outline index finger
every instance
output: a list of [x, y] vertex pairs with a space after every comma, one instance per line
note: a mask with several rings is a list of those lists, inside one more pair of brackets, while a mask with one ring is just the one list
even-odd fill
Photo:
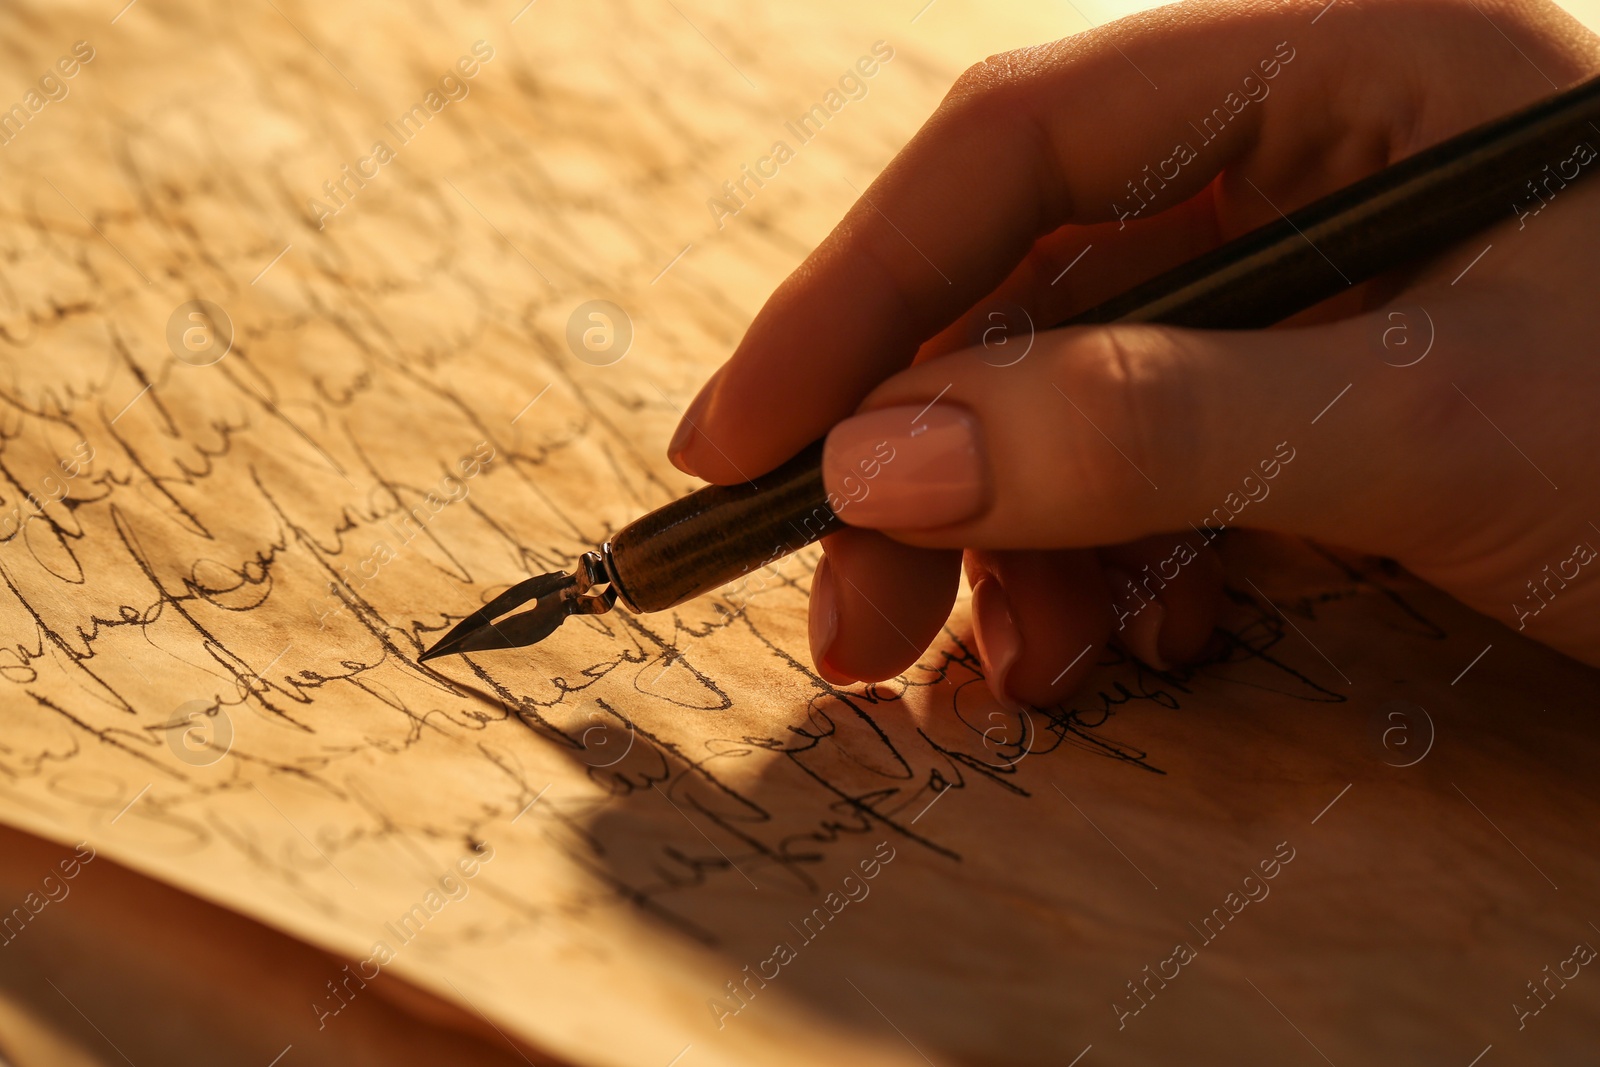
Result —
[[[1190, 198], [1260, 141], [1268, 95], [1287, 97], [1273, 106], [1295, 121], [1276, 123], [1272, 140], [1280, 171], [1300, 169], [1333, 129], [1350, 132], [1333, 99], [1353, 57], [1337, 26], [1311, 26], [1319, 6], [1299, 3], [1265, 10], [1177, 6], [1051, 44], [995, 57], [965, 73], [925, 125], [807, 260], [774, 292], [729, 360], [691, 404], [669, 450], [678, 467], [714, 482], [733, 483], [777, 465], [851, 413], [873, 386], [910, 363], [918, 347], [1001, 282], [1040, 237], [1067, 223], [1092, 223], [1154, 213]], [[1386, 34], [1374, 45], [1371, 24], [1362, 27], [1362, 60], [1379, 69], [1391, 63], [1377, 52], [1410, 34]], [[1369, 92], [1360, 109], [1378, 123], [1401, 109], [1374, 106]], [[1250, 224], [1275, 216], [1275, 207], [1263, 201]]]

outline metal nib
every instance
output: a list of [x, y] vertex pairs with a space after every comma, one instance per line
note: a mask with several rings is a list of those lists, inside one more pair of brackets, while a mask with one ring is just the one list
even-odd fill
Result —
[[[583, 554], [572, 574], [550, 573], [521, 581], [463, 620], [419, 656], [419, 663], [450, 654], [523, 647], [543, 640], [571, 614], [602, 614], [612, 609], [618, 591], [611, 585], [604, 555], [598, 551]], [[536, 606], [495, 622], [496, 618], [533, 600]], [[599, 593], [590, 591], [601, 584], [607, 587]]]

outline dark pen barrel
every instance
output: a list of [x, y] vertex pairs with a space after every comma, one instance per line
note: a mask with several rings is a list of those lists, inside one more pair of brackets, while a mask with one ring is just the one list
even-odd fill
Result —
[[745, 575], [812, 543], [841, 525], [828, 505], [821, 472], [822, 441], [818, 440], [778, 468], [745, 484], [706, 487], [644, 516], [620, 530], [608, 543], [610, 571], [621, 601], [636, 612], [659, 611], [733, 583]]
[[[1568, 162], [1579, 168], [1571, 175], [1557, 173], [1563, 184], [1599, 170], [1594, 146], [1600, 143], [1600, 77], [1565, 92], [1446, 140], [1144, 283], [1063, 323], [1154, 322], [1193, 327], [1245, 329], [1267, 326], [1390, 269], [1433, 255], [1498, 220], [1518, 217], [1519, 204], [1537, 197], [1532, 184]], [[822, 442], [818, 440], [778, 469], [740, 486], [708, 487], [647, 515], [620, 531], [609, 544], [611, 574], [623, 603], [637, 611], [659, 611], [721, 587], [828, 534], [841, 525], [828, 504], [820, 466]]]

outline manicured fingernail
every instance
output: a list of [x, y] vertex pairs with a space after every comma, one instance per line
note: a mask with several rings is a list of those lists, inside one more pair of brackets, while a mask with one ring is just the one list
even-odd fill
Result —
[[1128, 574], [1114, 567], [1106, 567], [1105, 572], [1112, 597], [1112, 609], [1116, 628], [1114, 632], [1128, 651], [1152, 668], [1159, 671], [1169, 670], [1171, 665], [1160, 653], [1159, 642], [1165, 618], [1165, 609], [1159, 599], [1143, 593]]
[[680, 422], [668, 446], [667, 452], [670, 461], [677, 469], [693, 476], [694, 472], [687, 464], [683, 455], [698, 434], [686, 415]]
[[1022, 637], [1011, 612], [1008, 599], [998, 579], [986, 575], [973, 588], [972, 599], [976, 638], [989, 689], [999, 702], [1015, 709], [1022, 705], [1008, 693], [1006, 686], [1007, 676], [1022, 653]]
[[961, 521], [979, 513], [987, 498], [987, 472], [976, 419], [968, 410], [951, 404], [937, 404], [922, 408], [907, 406], [881, 409], [846, 419], [831, 430], [824, 449], [823, 472], [830, 503], [841, 519], [852, 525], [888, 529], [932, 528]]
[[833, 685], [849, 685], [858, 680], [834, 669], [827, 660], [838, 631], [838, 609], [835, 584], [831, 574], [826, 555], [819, 562], [812, 579], [808, 628], [812, 658], [819, 675]]

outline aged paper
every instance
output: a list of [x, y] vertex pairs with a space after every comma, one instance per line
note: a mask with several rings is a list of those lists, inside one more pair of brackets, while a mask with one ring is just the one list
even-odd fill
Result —
[[[784, 12], [752, 4], [160, 4], [15, 7], [3, 16], [21, 121], [0, 148], [0, 439], [0, 579], [0, 820], [101, 854], [348, 959], [305, 993], [307, 1021], [328, 1029], [376, 973], [397, 973], [562, 1059], [583, 1064], [1315, 1062], [1468, 1062], [1487, 1046], [1557, 1063], [1600, 1023], [1600, 979], [1587, 975], [1583, 946], [1599, 943], [1600, 813], [1594, 794], [1596, 677], [1379, 564], [1261, 538], [1230, 544], [1230, 607], [1218, 656], [1197, 668], [1158, 674], [1108, 651], [1087, 693], [1069, 705], [1016, 717], [989, 701], [962, 612], [919, 666], [894, 683], [839, 691], [809, 670], [803, 621], [813, 549], [762, 582], [655, 616], [576, 619], [537, 648], [418, 666], [415, 655], [455, 619], [526, 575], [563, 568], [634, 516], [691, 488], [661, 455], [679, 410], [777, 283], [918, 125], [958, 69], [949, 42], [989, 16], [954, 4], [946, 22], [837, 4]], [[788, 128], [866, 55], [878, 68], [809, 141]], [[734, 198], [726, 188], [756, 166], [778, 175]], [[1082, 28], [1040, 16], [1034, 40]]]

